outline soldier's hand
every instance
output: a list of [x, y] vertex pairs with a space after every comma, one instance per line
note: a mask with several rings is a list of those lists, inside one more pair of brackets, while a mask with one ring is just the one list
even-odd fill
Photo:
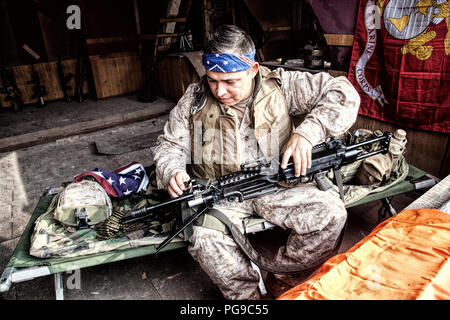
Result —
[[300, 135], [294, 133], [289, 140], [286, 146], [286, 149], [284, 153], [282, 158], [281, 165], [282, 169], [286, 168], [289, 158], [292, 156], [295, 169], [295, 176], [298, 177], [301, 175], [305, 175], [307, 168], [311, 168], [312, 156], [312, 145], [307, 139]]
[[184, 183], [190, 180], [190, 176], [184, 171], [179, 171], [173, 175], [170, 179], [169, 182], [168, 191], [171, 198], [175, 198], [182, 195], [184, 190], [186, 190]]

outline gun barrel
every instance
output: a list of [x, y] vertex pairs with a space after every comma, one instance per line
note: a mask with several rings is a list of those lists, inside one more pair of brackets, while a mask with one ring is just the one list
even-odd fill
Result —
[[183, 201], [192, 199], [195, 196], [192, 194], [186, 194], [168, 201], [156, 204], [152, 206], [142, 208], [137, 210], [131, 211], [128, 215], [123, 218], [122, 217], [121, 223], [124, 224], [129, 224], [143, 219], [147, 217], [149, 212], [150, 212], [156, 209]]
[[357, 161], [370, 157], [379, 153], [387, 152], [387, 149], [383, 149], [385, 148], [377, 150], [364, 154], [360, 155], [354, 159]]
[[348, 146], [346, 149], [347, 151], [359, 148], [379, 141], [386, 141], [388, 146], [390, 140], [391, 134], [387, 132], [383, 135], [382, 136], [371, 139], [352, 145]]

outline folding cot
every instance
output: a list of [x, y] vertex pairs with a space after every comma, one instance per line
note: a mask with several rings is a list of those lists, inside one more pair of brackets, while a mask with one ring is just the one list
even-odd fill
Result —
[[[48, 258], [43, 259], [34, 257], [29, 254], [30, 244], [30, 238], [32, 234], [35, 220], [46, 211], [52, 199], [55, 195], [46, 191], [41, 197], [0, 279], [0, 292], [7, 292], [12, 284], [33, 279], [42, 276], [54, 275], [55, 283], [55, 291], [56, 299], [64, 299], [64, 273], [70, 271], [103, 264], [154, 254], [158, 243], [124, 250], [116, 250], [108, 252], [69, 258], [62, 257]], [[409, 165], [408, 179], [401, 182], [381, 192], [372, 194], [346, 207], [351, 207], [364, 204], [376, 200], [382, 200], [384, 205], [388, 208], [392, 215], [396, 215], [388, 200], [389, 197], [409, 192], [427, 186], [411, 182], [427, 175], [427, 173], [413, 166]], [[187, 242], [178, 238], [165, 247], [163, 251], [173, 250], [187, 246]], [[255, 223], [261, 224], [261, 218], [256, 218]], [[248, 229], [248, 233], [256, 231]]]

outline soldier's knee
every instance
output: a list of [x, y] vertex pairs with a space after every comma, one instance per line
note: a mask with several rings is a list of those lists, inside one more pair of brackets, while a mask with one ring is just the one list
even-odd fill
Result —
[[222, 234], [223, 235], [220, 231], [209, 228], [198, 226], [194, 226], [192, 236], [189, 238], [189, 242], [194, 245], [197, 244], [206, 244], [212, 242], [216, 239], [222, 238]]

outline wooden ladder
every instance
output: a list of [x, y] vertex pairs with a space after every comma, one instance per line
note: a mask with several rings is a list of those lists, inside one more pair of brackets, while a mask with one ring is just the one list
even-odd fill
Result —
[[159, 23], [159, 27], [155, 38], [154, 55], [155, 61], [159, 52], [163, 52], [168, 50], [172, 44], [178, 41], [180, 36], [184, 33], [179, 32], [175, 32], [177, 29], [177, 24], [186, 24], [187, 19], [192, 2], [192, 0], [169, 0], [168, 4], [166, 16], [160, 19]]

